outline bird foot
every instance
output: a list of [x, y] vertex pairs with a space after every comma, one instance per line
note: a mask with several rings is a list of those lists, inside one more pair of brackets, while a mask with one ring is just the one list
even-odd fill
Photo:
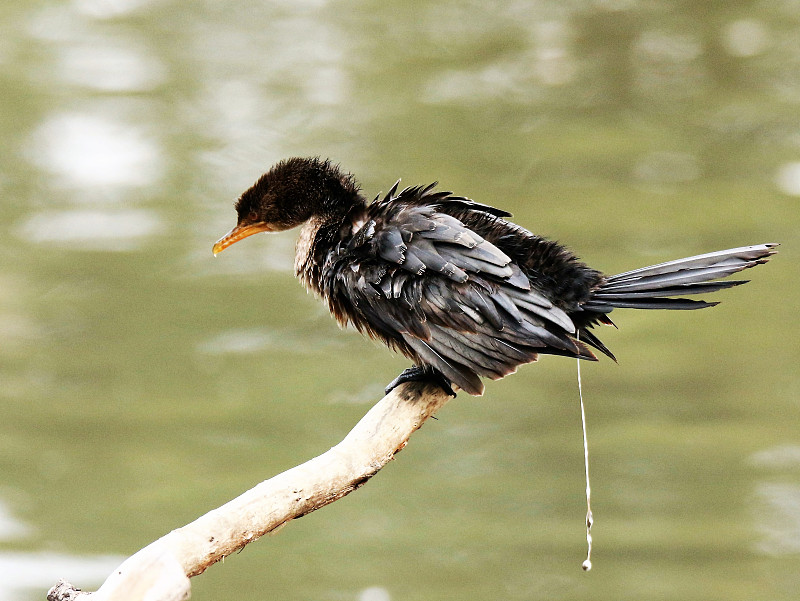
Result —
[[408, 382], [431, 382], [441, 387], [445, 393], [453, 397], [457, 396], [452, 388], [450, 380], [446, 377], [438, 370], [434, 368], [428, 367], [414, 366], [406, 369], [386, 387], [385, 392], [387, 395], [395, 388], [401, 384]]

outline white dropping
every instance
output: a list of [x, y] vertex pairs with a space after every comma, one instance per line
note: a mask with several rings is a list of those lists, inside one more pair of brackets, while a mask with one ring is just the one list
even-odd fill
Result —
[[[581, 367], [581, 361], [579, 357], [577, 360], [577, 378], [579, 395], [582, 426], [586, 491], [586, 502], [587, 506], [586, 521], [587, 558], [582, 564], [582, 569], [587, 572], [591, 570], [592, 566], [591, 560], [592, 542], [592, 536], [591, 531], [593, 523], [593, 517], [590, 502], [591, 493], [589, 471], [589, 458], [585, 415], [584, 404], [582, 394]], [[579, 341], [579, 332], [576, 332], [576, 340]]]

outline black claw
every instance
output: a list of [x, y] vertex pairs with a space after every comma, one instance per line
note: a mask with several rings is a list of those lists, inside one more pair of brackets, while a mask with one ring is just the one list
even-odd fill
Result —
[[389, 394], [392, 390], [401, 384], [408, 382], [431, 382], [441, 387], [445, 393], [453, 397], [458, 395], [452, 390], [451, 381], [438, 370], [429, 366], [414, 366], [406, 369], [387, 386], [385, 390], [385, 394]]

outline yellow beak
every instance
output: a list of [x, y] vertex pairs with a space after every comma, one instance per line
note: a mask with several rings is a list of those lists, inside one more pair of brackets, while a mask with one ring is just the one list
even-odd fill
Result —
[[238, 241], [255, 234], [262, 232], [267, 232], [272, 231], [272, 227], [268, 224], [263, 222], [251, 223], [253, 224], [239, 225], [235, 226], [231, 231], [217, 241], [213, 246], [212, 251], [215, 256], [228, 247]]

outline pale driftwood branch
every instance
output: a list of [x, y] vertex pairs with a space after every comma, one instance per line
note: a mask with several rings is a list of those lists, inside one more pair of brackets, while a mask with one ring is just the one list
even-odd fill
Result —
[[112, 573], [96, 593], [83, 593], [62, 580], [48, 594], [48, 601], [176, 601], [188, 598], [190, 591], [189, 577], [200, 574], [213, 564], [290, 521], [316, 510], [344, 496], [363, 485], [393, 458], [406, 444], [411, 434], [451, 398], [438, 387], [408, 382], [398, 387], [374, 406], [340, 443], [321, 455], [259, 484], [245, 493], [187, 525], [171, 532], [130, 557]]

